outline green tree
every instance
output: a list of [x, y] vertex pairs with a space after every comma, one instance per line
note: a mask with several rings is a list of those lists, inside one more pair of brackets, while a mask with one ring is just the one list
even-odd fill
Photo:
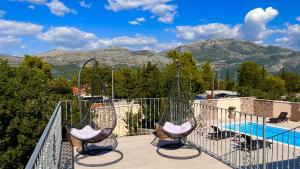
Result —
[[174, 61], [170, 64], [168, 64], [165, 70], [165, 77], [168, 85], [169, 84], [174, 83], [175, 71], [175, 60], [177, 59], [180, 65], [180, 75], [182, 82], [183, 92], [195, 94], [203, 92], [204, 88], [203, 89], [204, 83], [201, 73], [197, 66], [197, 64], [193, 57], [192, 53], [188, 52], [180, 53], [175, 51], [171, 51], [173, 52], [168, 53], [168, 57], [172, 59]]
[[253, 62], [244, 62], [240, 67], [238, 71], [239, 75], [238, 77], [239, 83], [239, 94], [242, 96], [256, 96], [257, 98], [266, 99], [280, 99], [282, 95], [284, 95], [286, 90], [285, 86], [285, 82], [280, 78], [272, 75], [267, 72], [264, 67], [262, 69], [260, 66]]
[[201, 74], [204, 82], [203, 86], [204, 90], [211, 90], [212, 88], [213, 72], [213, 70], [211, 64], [208, 62], [206, 62], [202, 65], [201, 70]]
[[255, 89], [262, 89], [263, 85], [264, 75], [263, 76], [263, 71], [259, 66], [259, 65], [254, 62], [243, 62], [245, 63], [241, 64], [238, 70], [238, 82], [239, 86], [249, 86]]
[[135, 89], [136, 96], [140, 97], [153, 98], [161, 97], [164, 95], [165, 91], [165, 82], [163, 78], [162, 72], [159, 70], [155, 64], [154, 65], [149, 62], [147, 64], [143, 66], [143, 67], [138, 75], [138, 81], [137, 85]]
[[290, 93], [300, 92], [300, 76], [296, 74], [291, 72], [287, 72], [283, 70], [278, 76], [283, 80], [285, 81], [286, 87], [287, 92]]
[[48, 121], [55, 106], [59, 100], [62, 100], [70, 96], [71, 91], [70, 90], [69, 82], [62, 78], [56, 79], [52, 79], [51, 74], [51, 66], [48, 64], [35, 57], [26, 56], [20, 67], [13, 68], [8, 65], [6, 61], [0, 60], [0, 108], [0, 168], [23, 168], [27, 162]]

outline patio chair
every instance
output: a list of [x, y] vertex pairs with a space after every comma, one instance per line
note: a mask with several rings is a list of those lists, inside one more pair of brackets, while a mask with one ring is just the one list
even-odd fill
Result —
[[230, 131], [226, 131], [222, 130], [222, 132], [219, 127], [215, 126], [212, 125], [211, 128], [213, 128], [214, 132], [213, 133], [209, 133], [209, 138], [213, 140], [219, 140], [229, 138], [235, 135], [235, 133]]
[[287, 117], [288, 113], [286, 112], [281, 112], [279, 116], [276, 118], [270, 118], [268, 122], [271, 123], [275, 123], [275, 124], [283, 122], [288, 122], [289, 117], [288, 119]]
[[189, 134], [193, 132], [197, 125], [197, 123], [192, 107], [193, 101], [190, 96], [190, 94], [184, 93], [182, 91], [182, 86], [181, 81], [179, 75], [179, 67], [178, 60], [176, 60], [176, 73], [174, 83], [170, 84], [169, 98], [163, 103], [164, 108], [162, 114], [158, 123], [156, 123], [156, 130], [152, 133], [160, 139], [165, 140], [167, 139], [178, 140], [181, 142], [186, 142], [186, 138]]
[[[245, 134], [241, 134], [241, 135], [245, 140], [245, 141], [240, 143], [240, 146], [244, 149], [242, 150], [250, 151], [259, 149], [263, 148], [263, 140], [253, 140], [251, 136]], [[266, 147], [270, 148], [271, 150], [271, 144], [273, 144], [267, 141], [266, 142]]]
[[[88, 153], [89, 149], [88, 148], [88, 143], [98, 143], [108, 138], [112, 133], [117, 123], [117, 118], [113, 103], [113, 102], [110, 98], [104, 99], [105, 97], [110, 96], [105, 86], [102, 82], [99, 76], [95, 74], [95, 62], [94, 65], [92, 74], [91, 87], [91, 95], [92, 97], [89, 103], [90, 106], [83, 115], [78, 124], [74, 125], [66, 125], [66, 128], [70, 141], [71, 137], [81, 141], [81, 147], [80, 151], [77, 149], [78, 152], [82, 154]], [[80, 78], [78, 78], [78, 89], [80, 90]], [[95, 93], [97, 93], [98, 99], [95, 99], [94, 96]], [[82, 104], [80, 98], [79, 100], [79, 104]], [[79, 91], [78, 97], [81, 97]], [[80, 77], [80, 71], [78, 77]], [[83, 68], [85, 64], [81, 67]]]

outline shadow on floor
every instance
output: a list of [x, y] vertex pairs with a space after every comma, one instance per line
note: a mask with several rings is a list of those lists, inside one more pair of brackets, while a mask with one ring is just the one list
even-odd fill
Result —
[[[186, 160], [196, 158], [200, 156], [201, 154], [201, 149], [193, 145], [188, 144], [188, 143], [177, 140], [159, 140], [156, 145], [157, 148], [156, 152], [162, 157], [171, 159], [182, 160]], [[162, 152], [161, 150], [170, 150], [170, 152], [172, 151], [183, 150], [181, 149], [193, 150], [197, 152], [195, 153], [191, 151], [191, 154], [193, 155], [185, 156], [179, 156], [167, 154]], [[152, 143], [153, 145], [153, 140]]]
[[[122, 160], [123, 158], [123, 154], [121, 151], [117, 150], [116, 149], [118, 145], [116, 138], [109, 138], [97, 144], [92, 144], [88, 145], [88, 152], [87, 152], [84, 154], [79, 154], [79, 153], [75, 155], [75, 163], [81, 166], [90, 167], [102, 167], [115, 164]], [[109, 153], [113, 153], [117, 154], [116, 157], [115, 157], [108, 162], [101, 163], [95, 164], [96, 163], [91, 164], [82, 161], [86, 161], [83, 159], [87, 159], [93, 157], [97, 157], [102, 158]]]

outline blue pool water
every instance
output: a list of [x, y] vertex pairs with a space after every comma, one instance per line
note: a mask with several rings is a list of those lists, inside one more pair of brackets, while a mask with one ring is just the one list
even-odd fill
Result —
[[[300, 132], [290, 131], [292, 132], [287, 132], [278, 136], [276, 136], [274, 135], [276, 135], [285, 131], [287, 131], [287, 129], [266, 125], [266, 138], [271, 138], [269, 137], [275, 136], [275, 137], [272, 138], [273, 142], [276, 143], [281, 143], [290, 144], [290, 146], [296, 145], [294, 146], [300, 147]], [[240, 132], [243, 133], [250, 135], [257, 136], [262, 138], [263, 136], [263, 125], [258, 123], [250, 122], [244, 123], [242, 122], [241, 124], [237, 123], [225, 124], [221, 127], [223, 127], [230, 130], [238, 133], [240, 129]]]

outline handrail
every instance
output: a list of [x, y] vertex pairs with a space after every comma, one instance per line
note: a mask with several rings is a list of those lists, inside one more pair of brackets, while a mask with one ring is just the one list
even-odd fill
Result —
[[287, 130], [272, 136], [265, 139], [270, 139], [278, 136], [289, 132], [297, 129], [300, 128], [300, 126], [297, 126], [297, 127]]
[[44, 130], [42, 135], [39, 140], [30, 158], [25, 168], [26, 169], [32, 169], [34, 167], [36, 159], [37, 159], [40, 152], [48, 134], [55, 119], [57, 115], [59, 109], [61, 105], [61, 100], [56, 106], [55, 110], [53, 112], [51, 117]]

